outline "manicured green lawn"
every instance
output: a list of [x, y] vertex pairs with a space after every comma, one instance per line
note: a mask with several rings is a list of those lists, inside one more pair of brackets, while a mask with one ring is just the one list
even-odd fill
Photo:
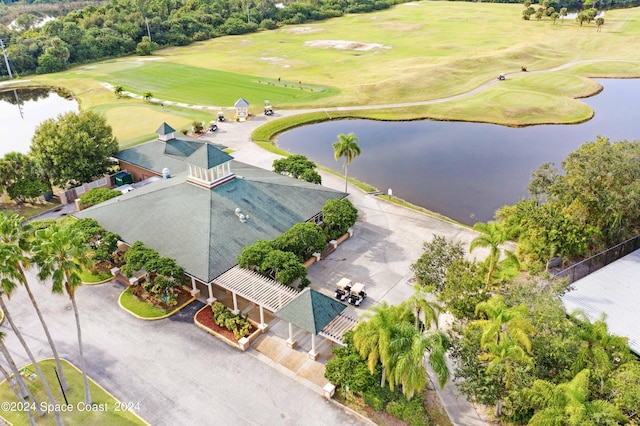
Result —
[[[268, 98], [277, 109], [325, 108], [335, 106], [353, 106], [356, 111], [328, 112], [334, 119], [348, 115], [386, 120], [426, 118], [490, 122], [514, 126], [545, 123], [568, 123], [584, 121], [592, 116], [590, 108], [575, 98], [595, 93], [597, 85], [586, 77], [640, 77], [640, 8], [607, 11], [602, 32], [596, 32], [595, 24], [579, 25], [571, 19], [554, 25], [550, 20], [526, 21], [521, 19], [522, 5], [475, 2], [412, 2], [374, 13], [349, 15], [329, 20], [239, 36], [230, 36], [158, 51], [150, 58], [128, 57], [79, 66], [62, 73], [30, 77], [30, 84], [51, 84], [69, 88], [80, 98], [83, 109], [95, 109], [104, 113], [123, 147], [130, 146], [150, 137], [162, 120], [184, 129], [194, 120], [210, 121], [218, 106], [230, 107], [240, 96], [249, 99], [252, 113], [260, 113], [263, 101]], [[210, 110], [186, 109], [147, 103], [138, 99], [118, 98], [100, 83], [123, 84], [125, 89], [139, 94], [149, 90], [156, 98], [217, 107]], [[436, 104], [358, 111], [356, 106], [391, 104], [439, 99], [465, 93], [495, 79], [500, 72], [507, 73], [507, 79], [469, 97]], [[564, 69], [542, 74], [535, 72], [583, 60], [603, 62], [579, 63]], [[306, 117], [313, 121], [329, 118], [320, 114]], [[344, 49], [337, 42], [342, 40], [355, 42]], [[524, 64], [530, 72], [510, 75], [518, 72]]]
[[135, 296], [132, 295], [130, 287], [128, 288], [120, 295], [120, 303], [123, 308], [140, 317], [152, 319], [161, 317], [171, 312], [172, 311], [166, 311], [151, 305], [145, 302], [137, 300]]
[[[66, 393], [67, 400], [70, 405], [70, 410], [61, 413], [64, 423], [68, 425], [99, 425], [104, 426], [146, 425], [148, 424], [132, 412], [122, 410], [117, 400], [111, 396], [90, 379], [91, 394], [95, 405], [90, 407], [97, 411], [89, 411], [84, 404], [84, 391], [81, 372], [65, 360], [61, 360], [66, 378], [70, 388]], [[57, 404], [64, 404], [64, 399], [56, 378], [54, 369], [55, 361], [51, 359], [38, 362], [54, 395]], [[14, 425], [28, 425], [29, 421], [26, 412], [2, 410], [0, 415]], [[39, 404], [49, 404], [48, 400], [39, 380], [31, 380], [25, 379]], [[18, 400], [5, 379], [0, 385], [0, 402], [18, 403]], [[39, 425], [56, 425], [54, 414], [50, 412], [43, 417], [35, 416]], [[34, 370], [32, 365], [27, 365], [26, 369]]]
[[148, 61], [129, 69], [114, 72], [109, 75], [109, 83], [120, 84], [128, 91], [140, 94], [150, 90], [156, 98], [166, 99], [189, 104], [226, 106], [235, 104], [241, 94], [251, 104], [263, 105], [265, 98], [276, 104], [291, 103], [305, 103], [338, 93], [336, 89], [310, 85], [300, 85], [293, 83], [288, 83], [266, 78], [213, 70], [200, 67], [171, 63], [163, 61]]
[[80, 277], [83, 283], [97, 283], [112, 278], [112, 275], [109, 273], [98, 274], [94, 274], [87, 270], [82, 270], [79, 274]]

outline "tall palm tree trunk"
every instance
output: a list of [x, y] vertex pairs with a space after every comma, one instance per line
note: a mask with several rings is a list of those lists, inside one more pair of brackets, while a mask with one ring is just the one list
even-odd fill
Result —
[[348, 192], [348, 165], [345, 159], [345, 192]]
[[[16, 326], [7, 308], [3, 297], [0, 297], [0, 307], [4, 312], [6, 317], [9, 322], [12, 329], [24, 348], [35, 370], [43, 385], [43, 387], [51, 403], [55, 407], [57, 407], [56, 401], [41, 369], [27, 344], [19, 330]], [[54, 410], [57, 425], [64, 425], [59, 410]]]
[[66, 391], [69, 389], [64, 373], [59, 357], [58, 353], [45, 321], [28, 283], [25, 274], [21, 267], [19, 267], [20, 273], [25, 277], [24, 284], [32, 304], [35, 310], [40, 321], [48, 341], [53, 353], [57, 369], [59, 373], [60, 380], [63, 390]]
[[[0, 364], [0, 370], [12, 389], [15, 394], [18, 398], [23, 407], [28, 406], [24, 398], [20, 389], [11, 380], [9, 373]], [[31, 424], [32, 426], [36, 426], [35, 419], [31, 410], [26, 410]], [[18, 380], [16, 377], [16, 382]]]
[[15, 363], [2, 339], [0, 339], [0, 352], [2, 352], [13, 373], [17, 383], [22, 393], [23, 397], [28, 397], [31, 402], [35, 405], [37, 412], [39, 416], [44, 416], [45, 412], [41, 409], [39, 404], [35, 397], [32, 393], [28, 387], [24, 382]]
[[88, 405], [92, 404], [92, 400], [89, 386], [87, 377], [83, 351], [82, 336], [79, 315], [74, 295], [73, 290], [69, 294], [72, 304], [75, 316], [77, 331], [79, 350], [80, 356], [81, 368], [83, 376], [84, 392], [85, 404]]

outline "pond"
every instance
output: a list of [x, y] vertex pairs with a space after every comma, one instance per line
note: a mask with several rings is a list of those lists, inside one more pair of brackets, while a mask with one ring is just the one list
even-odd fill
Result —
[[595, 140], [597, 135], [608, 137], [611, 141], [640, 139], [640, 80], [599, 80], [605, 88], [599, 95], [583, 100], [595, 110], [594, 118], [584, 123], [573, 125], [545, 125], [516, 128], [487, 124], [425, 120], [408, 122], [382, 122], [366, 120], [338, 120], [296, 128], [278, 136], [276, 144], [286, 151], [303, 154], [318, 164], [341, 172], [343, 161], [334, 161], [332, 145], [338, 134], [354, 132], [359, 139], [362, 152], [349, 166], [349, 176], [373, 185], [385, 193], [391, 187], [393, 195], [466, 224], [492, 220], [496, 209], [507, 204], [513, 204], [528, 194], [527, 187], [531, 173], [546, 161], [560, 165], [568, 153], [579, 147], [582, 143]]
[[77, 101], [65, 97], [50, 88], [41, 88], [37, 89], [27, 89], [0, 91], [0, 157], [3, 157], [6, 153], [14, 151], [28, 153], [35, 128], [43, 121], [71, 111], [78, 112], [79, 108]]

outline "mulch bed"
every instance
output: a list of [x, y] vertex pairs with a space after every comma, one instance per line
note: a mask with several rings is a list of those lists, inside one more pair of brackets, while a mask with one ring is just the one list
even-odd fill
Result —
[[[210, 306], [206, 306], [196, 314], [195, 318], [200, 324], [234, 342], [238, 342], [234, 335], [231, 331], [216, 324], [213, 318], [213, 314]], [[253, 324], [249, 332], [248, 336], [254, 333], [257, 329]]]

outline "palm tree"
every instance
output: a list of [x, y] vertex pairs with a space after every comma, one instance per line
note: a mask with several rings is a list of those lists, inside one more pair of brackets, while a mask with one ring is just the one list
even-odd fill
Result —
[[[531, 350], [531, 343], [529, 337], [535, 330], [526, 317], [528, 310], [524, 305], [512, 307], [507, 306], [502, 296], [497, 295], [488, 301], [479, 303], [476, 307], [476, 315], [483, 313], [488, 319], [477, 320], [470, 322], [469, 327], [480, 327], [482, 331], [480, 343], [481, 347], [485, 352], [479, 356], [479, 360], [488, 362], [487, 373], [501, 366], [505, 369], [505, 380], [504, 384], [506, 392], [510, 391], [514, 365], [519, 364], [532, 365], [532, 359], [527, 355]], [[496, 407], [496, 416], [500, 417], [502, 406], [502, 400], [498, 400]]]
[[[25, 350], [41, 382], [51, 404], [56, 405], [55, 399], [46, 379], [34, 356], [19, 330], [14, 322], [12, 317], [5, 304], [4, 297], [8, 298], [18, 285], [15, 283], [23, 283], [24, 278], [18, 271], [15, 266], [19, 261], [18, 259], [23, 256], [21, 250], [16, 246], [4, 244], [0, 244], [0, 309], [2, 309], [11, 328]], [[63, 423], [59, 410], [54, 410], [57, 425], [62, 425]]]
[[16, 264], [14, 266], [18, 272], [23, 277], [21, 281], [27, 291], [31, 302], [37, 314], [53, 353], [60, 379], [61, 384], [64, 391], [68, 391], [68, 386], [56, 347], [50, 333], [42, 314], [28, 283], [25, 271], [30, 266], [30, 259], [24, 254], [30, 249], [30, 240], [32, 235], [30, 226], [27, 224], [22, 224], [23, 218], [17, 214], [6, 215], [0, 213], [0, 242], [6, 244], [12, 244], [18, 247], [22, 250], [23, 255], [15, 257]]
[[395, 383], [401, 384], [403, 392], [407, 399], [411, 399], [415, 393], [423, 390], [427, 382], [427, 376], [423, 361], [425, 352], [429, 351], [429, 362], [437, 376], [439, 384], [443, 387], [449, 376], [449, 371], [445, 359], [446, 350], [449, 346], [449, 342], [444, 333], [439, 332], [424, 333], [414, 327], [408, 322], [401, 322], [394, 327], [393, 337], [389, 345], [390, 359], [389, 385], [392, 391]]
[[[0, 351], [4, 356], [11, 369], [14, 376], [17, 387], [13, 384], [7, 371], [1, 366], [0, 367], [4, 376], [18, 397], [21, 402], [25, 402], [25, 397], [28, 397], [29, 399], [35, 406], [39, 416], [43, 416], [45, 413], [41, 408], [34, 396], [24, 381], [4, 342], [6, 334], [0, 331]], [[28, 411], [28, 415], [32, 425], [36, 424], [30, 409]]]
[[143, 99], [148, 102], [150, 101], [153, 96], [152, 92], [148, 91], [147, 91], [143, 93]]
[[[501, 254], [499, 246], [509, 239], [509, 235], [506, 229], [498, 222], [493, 222], [485, 223], [479, 222], [473, 225], [473, 229], [482, 233], [482, 234], [473, 239], [470, 245], [470, 253], [477, 247], [487, 247], [491, 250], [488, 258], [489, 264], [489, 269], [487, 279], [487, 288], [490, 287], [494, 271]], [[507, 255], [512, 258], [516, 258], [514, 254], [508, 250], [504, 250]]]
[[352, 132], [346, 135], [344, 134], [338, 134], [338, 140], [333, 143], [334, 155], [335, 160], [338, 161], [341, 157], [345, 157], [344, 169], [345, 167], [345, 192], [347, 192], [348, 178], [348, 167], [352, 160], [361, 153], [361, 149], [358, 143], [358, 139], [355, 134]]
[[475, 311], [477, 316], [482, 313], [488, 318], [473, 321], [468, 325], [482, 328], [481, 346], [483, 347], [487, 344], [492, 342], [499, 345], [502, 339], [512, 339], [516, 341], [529, 352], [531, 351], [531, 343], [529, 337], [535, 331], [533, 327], [526, 317], [528, 310], [524, 305], [512, 307], [507, 306], [502, 296], [496, 295], [486, 302], [482, 302], [477, 305]]
[[119, 99], [122, 95], [124, 89], [122, 85], [115, 85], [114, 88], [114, 92]]
[[366, 321], [360, 322], [354, 330], [353, 340], [354, 346], [362, 358], [367, 359], [369, 370], [373, 373], [379, 361], [382, 365], [381, 387], [386, 382], [386, 371], [391, 363], [389, 348], [392, 338], [393, 328], [398, 322], [410, 320], [410, 312], [400, 306], [390, 306], [385, 302], [372, 309], [373, 315]]
[[580, 372], [569, 382], [556, 385], [545, 380], [536, 380], [531, 388], [523, 390], [523, 394], [536, 412], [527, 424], [535, 426], [551, 425], [555, 424], [570, 425], [593, 424], [589, 421], [595, 418], [600, 420], [599, 424], [626, 424], [629, 419], [614, 405], [607, 401], [601, 400], [590, 400], [589, 383], [590, 370], [585, 369]]
[[570, 318], [576, 326], [577, 334], [581, 341], [577, 356], [573, 368], [574, 372], [587, 368], [591, 369], [591, 375], [599, 384], [599, 390], [600, 394], [604, 393], [606, 380], [612, 370], [616, 368], [616, 364], [621, 364], [628, 361], [625, 358], [629, 357], [627, 339], [623, 337], [610, 335], [604, 314], [599, 320], [591, 323], [585, 313], [579, 310], [571, 313]]
[[[427, 294], [418, 283], [414, 288], [414, 294], [404, 303], [413, 311], [414, 317], [414, 327], [419, 331], [424, 331], [424, 329], [430, 329], [433, 324], [437, 328], [438, 326], [438, 317], [442, 307], [435, 302], [431, 302], [426, 299]], [[424, 316], [424, 321], [421, 326], [421, 316]]]
[[75, 317], [81, 366], [83, 376], [85, 404], [90, 405], [92, 401], [87, 377], [83, 351], [81, 325], [75, 295], [76, 288], [82, 284], [79, 274], [83, 265], [89, 266], [90, 261], [87, 256], [88, 248], [84, 243], [82, 233], [77, 229], [69, 226], [61, 227], [56, 223], [47, 228], [36, 231], [36, 239], [34, 249], [34, 258], [40, 269], [38, 276], [43, 281], [51, 276], [53, 282], [52, 291], [57, 294], [65, 292], [71, 301]]

